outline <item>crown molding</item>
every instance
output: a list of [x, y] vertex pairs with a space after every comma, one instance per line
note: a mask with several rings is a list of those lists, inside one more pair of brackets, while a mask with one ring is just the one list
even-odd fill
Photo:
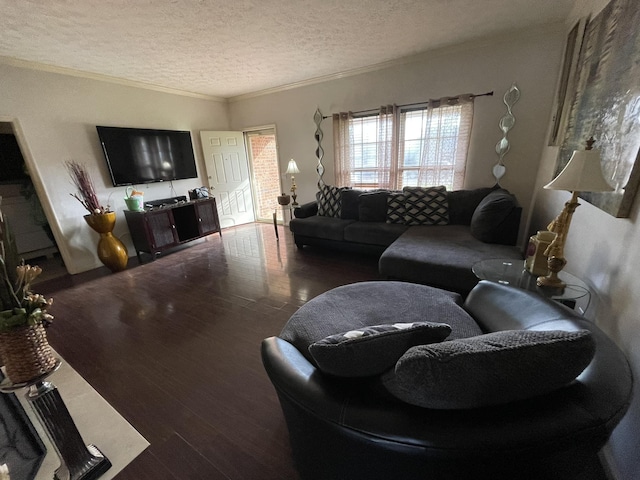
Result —
[[0, 56], [0, 64], [5, 64], [16, 67], [64, 75], [93, 80], [106, 82], [131, 87], [138, 88], [176, 95], [227, 103], [227, 99], [221, 97], [197, 93], [165, 87], [148, 83], [136, 81], [100, 74], [93, 73], [85, 71], [62, 67], [4, 56]]
[[437, 46], [426, 51], [367, 66], [313, 78], [293, 83], [227, 98], [228, 102], [232, 103], [257, 97], [285, 91], [293, 89], [373, 72], [397, 66], [429, 60], [459, 52], [480, 48], [500, 42], [511, 42], [515, 33], [521, 38], [534, 37], [544, 30], [552, 32], [562, 31], [564, 27], [564, 22], [552, 22], [554, 23], [533, 26], [527, 29], [512, 30], [500, 32], [490, 36], [466, 40], [461, 43]]
[[[317, 84], [376, 71], [413, 61], [416, 61], [412, 57], [405, 57], [389, 61], [336, 73], [313, 78], [280, 86], [240, 95], [229, 97], [227, 100], [231, 103], [271, 94]], [[407, 60], [410, 58], [414, 60]]]

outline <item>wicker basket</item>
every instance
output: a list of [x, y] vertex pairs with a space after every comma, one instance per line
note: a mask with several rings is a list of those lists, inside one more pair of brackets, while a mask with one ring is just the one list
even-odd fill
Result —
[[0, 333], [0, 355], [6, 368], [6, 374], [12, 383], [16, 384], [27, 382], [54, 369], [56, 365], [56, 359], [47, 340], [46, 332], [42, 323], [34, 326], [19, 327], [7, 332]]

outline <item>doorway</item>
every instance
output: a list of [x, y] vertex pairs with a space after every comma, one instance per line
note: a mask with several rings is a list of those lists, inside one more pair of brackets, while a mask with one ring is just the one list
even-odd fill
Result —
[[23, 152], [26, 146], [22, 145], [11, 121], [0, 121], [0, 203], [3, 214], [7, 220], [13, 236], [17, 252], [19, 258], [43, 268], [43, 272], [38, 281], [63, 275], [67, 273], [50, 226], [25, 160]]
[[277, 145], [275, 128], [270, 127], [245, 131], [244, 135], [246, 147], [252, 171], [254, 198], [254, 207], [257, 221], [264, 222], [273, 222], [273, 212], [277, 212], [278, 221], [283, 222], [282, 209], [278, 206], [277, 198], [281, 193], [281, 188]]
[[276, 211], [278, 222], [283, 223], [283, 211], [278, 204], [277, 198], [281, 191], [277, 143], [275, 127], [267, 126], [241, 131], [200, 131], [208, 184], [212, 193], [216, 198], [222, 228], [255, 221], [264, 222], [271, 222]]

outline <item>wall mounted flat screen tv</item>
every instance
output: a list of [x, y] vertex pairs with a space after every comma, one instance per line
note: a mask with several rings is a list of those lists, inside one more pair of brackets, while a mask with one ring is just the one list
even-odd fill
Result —
[[138, 184], [193, 178], [197, 178], [197, 171], [190, 131], [180, 131], [97, 126], [97, 131], [114, 186]]

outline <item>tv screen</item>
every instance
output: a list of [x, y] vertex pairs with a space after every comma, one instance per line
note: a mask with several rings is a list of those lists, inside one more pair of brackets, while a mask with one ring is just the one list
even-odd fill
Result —
[[179, 131], [96, 126], [97, 131], [114, 186], [148, 183], [193, 178], [197, 178], [197, 172], [190, 131]]

